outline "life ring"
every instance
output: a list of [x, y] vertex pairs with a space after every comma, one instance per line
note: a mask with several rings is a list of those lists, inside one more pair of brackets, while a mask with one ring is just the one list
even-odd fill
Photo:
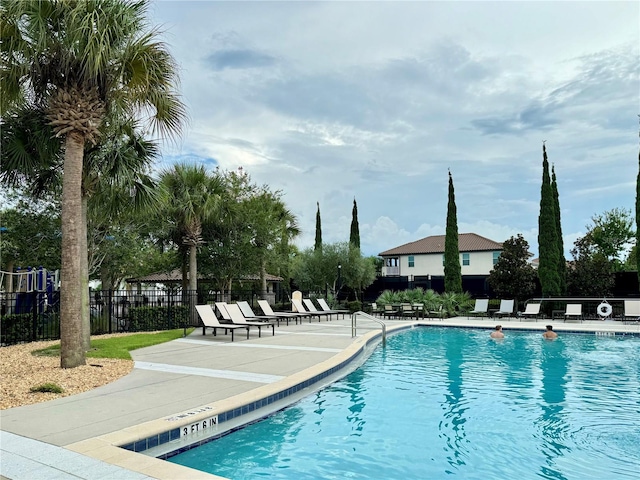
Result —
[[597, 312], [600, 317], [604, 318], [609, 317], [612, 313], [612, 307], [609, 303], [605, 302], [600, 303], [597, 308]]

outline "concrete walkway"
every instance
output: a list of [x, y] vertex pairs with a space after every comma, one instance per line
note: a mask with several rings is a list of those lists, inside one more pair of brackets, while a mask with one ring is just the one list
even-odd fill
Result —
[[[262, 339], [252, 330], [250, 339], [238, 334], [232, 344], [230, 336], [206, 334], [199, 328], [186, 338], [134, 351], [135, 368], [129, 375], [110, 384], [85, 393], [38, 404], [0, 411], [0, 476], [11, 479], [130, 479], [218, 478], [211, 475], [159, 460], [155, 456], [201, 437], [173, 440], [163, 448], [149, 443], [144, 455], [119, 446], [160, 435], [170, 427], [181, 427], [210, 419], [212, 412], [224, 412], [274, 394], [337, 366], [348, 365], [318, 382], [269, 406], [273, 411], [304, 396], [343, 375], [365, 357], [367, 343], [380, 333], [380, 326], [368, 320], [359, 320], [357, 336], [351, 337], [351, 319], [347, 319], [278, 326], [275, 336], [263, 333]], [[640, 333], [639, 325], [623, 325], [619, 322], [575, 323], [554, 323], [555, 331], [614, 332]], [[495, 320], [457, 318], [443, 321], [424, 321], [425, 324], [493, 328]], [[549, 320], [536, 322], [501, 319], [504, 331], [512, 328], [543, 331]], [[242, 417], [224, 423], [226, 429], [245, 423], [250, 417], [243, 412]], [[399, 320], [385, 320], [389, 328], [405, 328], [413, 323]], [[254, 417], [264, 416], [268, 409], [261, 409]], [[224, 431], [221, 425], [215, 425], [216, 432]]]

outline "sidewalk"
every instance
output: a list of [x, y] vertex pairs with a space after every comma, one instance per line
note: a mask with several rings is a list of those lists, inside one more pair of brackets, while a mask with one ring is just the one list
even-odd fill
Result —
[[[134, 351], [135, 368], [129, 375], [113, 383], [85, 393], [42, 403], [0, 411], [0, 476], [12, 479], [125, 479], [218, 478], [155, 458], [161, 446], [148, 444], [144, 455], [119, 447], [128, 443], [150, 438], [171, 427], [179, 427], [210, 418], [213, 412], [233, 411], [236, 407], [256, 404], [290, 385], [298, 385], [306, 379], [315, 378], [332, 368], [335, 372], [320, 381], [270, 405], [270, 409], [277, 409], [334, 380], [356, 365], [370, 338], [380, 333], [380, 327], [372, 321], [358, 321], [358, 336], [351, 338], [351, 319], [284, 325], [276, 328], [276, 335], [264, 334], [261, 339], [253, 330], [249, 340], [239, 334], [232, 344], [229, 336], [206, 334], [199, 328], [186, 338]], [[543, 331], [545, 323], [553, 323], [556, 331], [612, 332], [621, 331], [640, 334], [639, 325], [622, 325], [618, 322], [578, 323], [539, 322], [501, 319], [504, 330], [512, 328]], [[420, 323], [439, 325], [493, 328], [495, 320], [456, 318], [443, 321], [425, 321]], [[387, 320], [388, 329], [403, 328], [413, 323], [399, 320]], [[226, 429], [246, 422], [248, 416], [243, 416], [224, 423]], [[164, 447], [180, 445], [180, 439], [175, 439]], [[261, 409], [256, 417], [264, 416], [268, 409]]]
[[[381, 331], [374, 322], [359, 322], [358, 337], [352, 339], [350, 318], [337, 320], [285, 325], [276, 328], [275, 336], [264, 332], [261, 339], [252, 328], [250, 339], [238, 334], [232, 344], [229, 335], [212, 336], [210, 329], [204, 337], [200, 327], [186, 338], [133, 351], [135, 368], [129, 375], [110, 384], [84, 393], [47, 402], [0, 411], [1, 449], [0, 475], [11, 479], [64, 478], [110, 479], [133, 478], [184, 478], [185, 468], [116, 447], [105, 448], [107, 442], [95, 440], [107, 436], [113, 437], [149, 423], [157, 423], [162, 419], [241, 396], [260, 387], [276, 385], [280, 381], [323, 363], [354, 345], [370, 330]], [[214, 478], [216, 477], [191, 470], [188, 478]], [[135, 470], [123, 475], [122, 466]], [[140, 469], [151, 473], [141, 474]]]

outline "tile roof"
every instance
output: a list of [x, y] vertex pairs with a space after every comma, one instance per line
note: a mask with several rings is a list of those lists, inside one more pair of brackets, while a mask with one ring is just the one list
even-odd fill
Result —
[[[181, 269], [176, 269], [168, 272], [158, 272], [146, 276], [134, 278], [130, 278], [125, 281], [128, 283], [145, 283], [182, 282], [182, 276]], [[266, 273], [266, 280], [274, 282], [283, 281], [284, 278]], [[260, 279], [259, 275], [245, 275], [236, 280], [245, 280], [256, 281]], [[206, 280], [211, 278], [198, 273], [198, 280]], [[187, 273], [187, 279], [188, 277], [188, 271]]]
[[[431, 236], [390, 249], [380, 253], [379, 256], [422, 254], [444, 253], [445, 235]], [[464, 233], [458, 235], [459, 247], [459, 252], [489, 251], [502, 251], [502, 244], [473, 233]]]

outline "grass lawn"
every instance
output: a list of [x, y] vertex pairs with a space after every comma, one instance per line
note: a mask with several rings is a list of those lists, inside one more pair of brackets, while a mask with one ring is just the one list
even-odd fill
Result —
[[[183, 337], [184, 333], [184, 328], [154, 333], [140, 333], [124, 336], [105, 338], [91, 338], [91, 349], [86, 353], [86, 357], [99, 358], [131, 359], [129, 351], [166, 342]], [[38, 356], [60, 356], [60, 344], [56, 344], [46, 348], [33, 351], [32, 354]], [[190, 327], [187, 331], [187, 336], [195, 329]]]

